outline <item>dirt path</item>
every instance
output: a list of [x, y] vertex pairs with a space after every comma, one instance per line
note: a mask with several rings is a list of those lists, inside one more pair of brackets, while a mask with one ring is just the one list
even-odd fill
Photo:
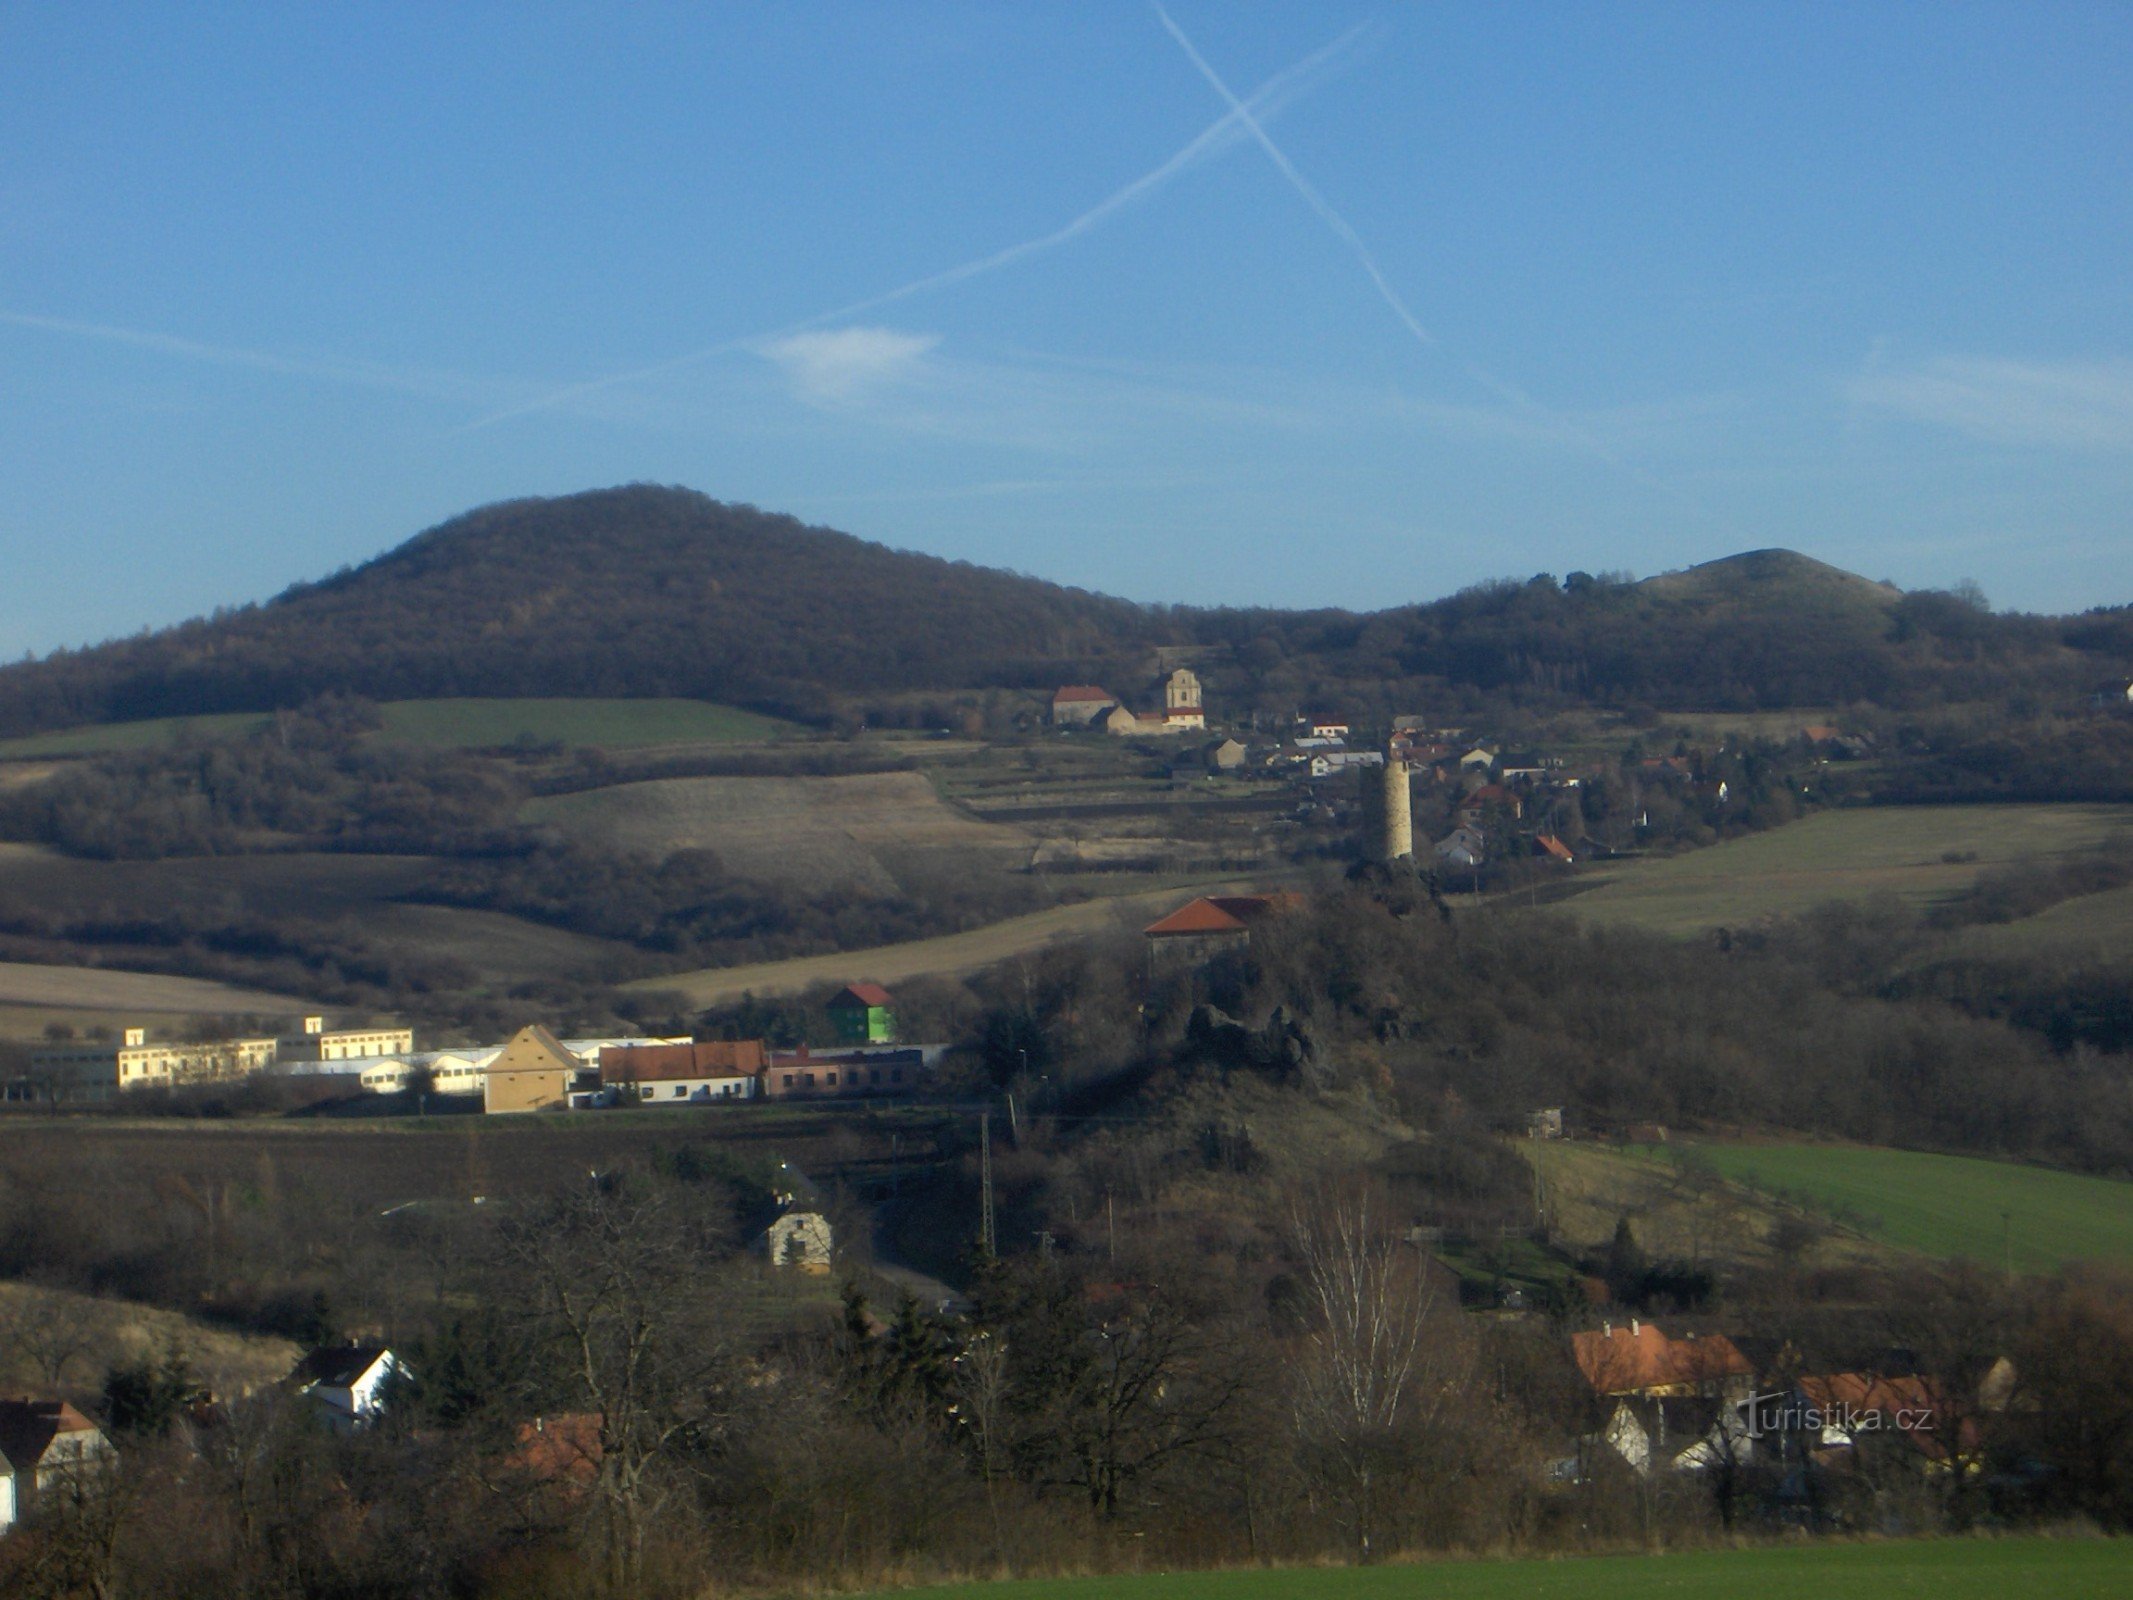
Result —
[[1253, 892], [1251, 883], [1224, 881], [1107, 898], [1057, 907], [957, 934], [860, 950], [725, 968], [706, 969], [640, 980], [626, 987], [679, 994], [688, 1005], [699, 1009], [734, 1001], [749, 993], [762, 997], [792, 994], [823, 983], [865, 980], [889, 985], [923, 976], [964, 976], [1013, 957], [1034, 953], [1056, 943], [1114, 931], [1134, 930], [1199, 894]]

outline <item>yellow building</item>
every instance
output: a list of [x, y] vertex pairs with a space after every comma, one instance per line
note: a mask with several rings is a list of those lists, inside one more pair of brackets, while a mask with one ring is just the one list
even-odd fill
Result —
[[41, 1047], [31, 1053], [30, 1074], [57, 1098], [104, 1098], [121, 1091], [155, 1087], [165, 1088], [244, 1077], [264, 1069], [276, 1060], [277, 1040], [260, 1038], [149, 1044], [145, 1028], [126, 1029], [120, 1042], [86, 1042]]
[[584, 1063], [542, 1026], [532, 1025], [520, 1030], [487, 1065], [483, 1081], [485, 1113], [506, 1113], [568, 1108], [570, 1090]]
[[283, 1062], [323, 1062], [364, 1059], [409, 1054], [413, 1049], [413, 1029], [406, 1027], [393, 1027], [327, 1030], [322, 1016], [308, 1016], [303, 1019], [303, 1034], [281, 1041], [277, 1059]]

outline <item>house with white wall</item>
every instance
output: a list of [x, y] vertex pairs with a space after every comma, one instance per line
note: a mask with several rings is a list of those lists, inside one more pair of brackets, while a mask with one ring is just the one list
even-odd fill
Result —
[[317, 1404], [329, 1426], [342, 1433], [352, 1433], [372, 1424], [383, 1415], [393, 1380], [410, 1376], [404, 1364], [386, 1346], [350, 1344], [322, 1347], [305, 1356], [291, 1376], [291, 1382]]

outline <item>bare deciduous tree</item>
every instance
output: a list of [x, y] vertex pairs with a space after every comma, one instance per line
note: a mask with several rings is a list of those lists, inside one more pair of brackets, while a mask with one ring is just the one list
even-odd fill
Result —
[[725, 1382], [731, 1366], [731, 1341], [713, 1285], [721, 1238], [714, 1223], [693, 1213], [672, 1190], [595, 1178], [537, 1211], [511, 1217], [502, 1231], [505, 1256], [529, 1302], [535, 1333], [551, 1355], [555, 1397], [597, 1416], [599, 1449], [592, 1486], [609, 1592], [631, 1596], [641, 1589], [646, 1539], [688, 1466], [725, 1418]]
[[1393, 1232], [1384, 1199], [1366, 1186], [1322, 1192], [1292, 1205], [1288, 1226], [1300, 1261], [1310, 1322], [1305, 1357], [1295, 1371], [1293, 1392], [1299, 1438], [1311, 1460], [1345, 1502], [1359, 1560], [1373, 1557], [1381, 1482], [1395, 1460], [1403, 1433], [1426, 1421], [1434, 1397], [1425, 1390], [1424, 1332], [1433, 1297], [1420, 1256]]

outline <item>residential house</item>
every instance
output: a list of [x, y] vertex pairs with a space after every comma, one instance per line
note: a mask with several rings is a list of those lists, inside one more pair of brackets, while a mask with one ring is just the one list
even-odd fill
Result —
[[604, 1454], [600, 1415], [588, 1412], [536, 1417], [517, 1426], [512, 1448], [494, 1461], [488, 1479], [509, 1498], [561, 1512], [582, 1504], [596, 1480]]
[[1462, 870], [1478, 868], [1486, 859], [1487, 849], [1485, 836], [1478, 827], [1469, 823], [1462, 823], [1449, 834], [1435, 843], [1432, 848], [1436, 858], [1446, 866]]
[[658, 1105], [736, 1101], [756, 1097], [767, 1062], [766, 1047], [761, 1039], [630, 1046], [608, 1049], [601, 1054], [597, 1070], [602, 1102], [610, 1104], [627, 1099]]
[[7, 1522], [34, 1512], [39, 1496], [63, 1486], [69, 1479], [116, 1464], [116, 1452], [107, 1436], [91, 1420], [65, 1401], [22, 1398], [0, 1400], [0, 1459], [10, 1468]]
[[1515, 819], [1523, 816], [1523, 799], [1499, 783], [1485, 783], [1470, 790], [1459, 803], [1460, 821], [1478, 821], [1490, 809], [1500, 809], [1507, 812]]
[[485, 1114], [512, 1113], [568, 1108], [579, 1074], [585, 1070], [585, 1063], [542, 1026], [532, 1025], [520, 1030], [485, 1066], [483, 1085]]
[[1086, 726], [1118, 704], [1116, 697], [1100, 687], [1092, 685], [1066, 685], [1056, 691], [1051, 700], [1051, 720], [1056, 726]]
[[1547, 833], [1535, 835], [1536, 852], [1543, 857], [1565, 865], [1573, 864], [1576, 858], [1574, 854], [1558, 836]]
[[318, 1405], [326, 1422], [337, 1432], [352, 1433], [377, 1421], [386, 1411], [393, 1381], [411, 1376], [402, 1362], [387, 1347], [354, 1343], [320, 1348], [305, 1355], [291, 1375], [290, 1382]]
[[1749, 1362], [1727, 1336], [1688, 1334], [1679, 1339], [1669, 1338], [1656, 1324], [1633, 1319], [1624, 1327], [1608, 1321], [1599, 1329], [1572, 1334], [1572, 1353], [1576, 1366], [1596, 1395], [1607, 1397], [1636, 1396], [1648, 1397], [1685, 1396], [1739, 1400], [1748, 1398], [1754, 1374]]
[[1346, 719], [1336, 716], [1316, 715], [1299, 718], [1298, 727], [1302, 736], [1316, 739], [1345, 740], [1350, 732], [1350, 725]]
[[1171, 724], [1161, 713], [1144, 717], [1121, 705], [1114, 708], [1102, 720], [1102, 725], [1109, 734], [1122, 737], [1160, 737], [1186, 732], [1184, 727]]
[[1247, 747], [1236, 739], [1228, 738], [1216, 745], [1209, 753], [1209, 761], [1216, 770], [1225, 772], [1238, 770], [1245, 765], [1248, 754]]
[[894, 1042], [896, 1029], [892, 998], [885, 989], [871, 982], [849, 984], [826, 1003], [825, 1008], [839, 1041], [851, 1044], [877, 1044]]
[[1916, 1374], [1886, 1375], [1875, 1372], [1849, 1372], [1797, 1378], [1786, 1390], [1755, 1396], [1752, 1415], [1757, 1435], [1771, 1438], [1788, 1455], [1830, 1465], [1854, 1459], [1860, 1451], [1898, 1441], [1926, 1472], [1975, 1471], [1978, 1436], [1974, 1420], [1957, 1415], [1934, 1378]]
[[767, 1256], [773, 1266], [794, 1269], [810, 1275], [827, 1275], [833, 1267], [833, 1236], [831, 1224], [823, 1214], [813, 1209], [795, 1208], [782, 1213], [769, 1226], [763, 1241]]
[[1618, 1398], [1600, 1432], [1601, 1440], [1642, 1476], [1657, 1468], [1689, 1473], [1747, 1464], [1754, 1458], [1754, 1435], [1747, 1417], [1748, 1404], [1715, 1397], [1661, 1395]]
[[845, 1048], [819, 1052], [806, 1048], [771, 1051], [759, 1081], [761, 1096], [771, 1099], [849, 1098], [908, 1093], [921, 1084], [928, 1062], [924, 1046]]
[[1458, 764], [1462, 773], [1473, 772], [1486, 773], [1493, 769], [1496, 759], [1495, 753], [1482, 746], [1476, 745], [1460, 757]]
[[1309, 773], [1314, 778], [1324, 778], [1341, 772], [1366, 768], [1382, 768], [1385, 763], [1385, 753], [1375, 750], [1359, 751], [1334, 751], [1314, 755], [1309, 762]]

